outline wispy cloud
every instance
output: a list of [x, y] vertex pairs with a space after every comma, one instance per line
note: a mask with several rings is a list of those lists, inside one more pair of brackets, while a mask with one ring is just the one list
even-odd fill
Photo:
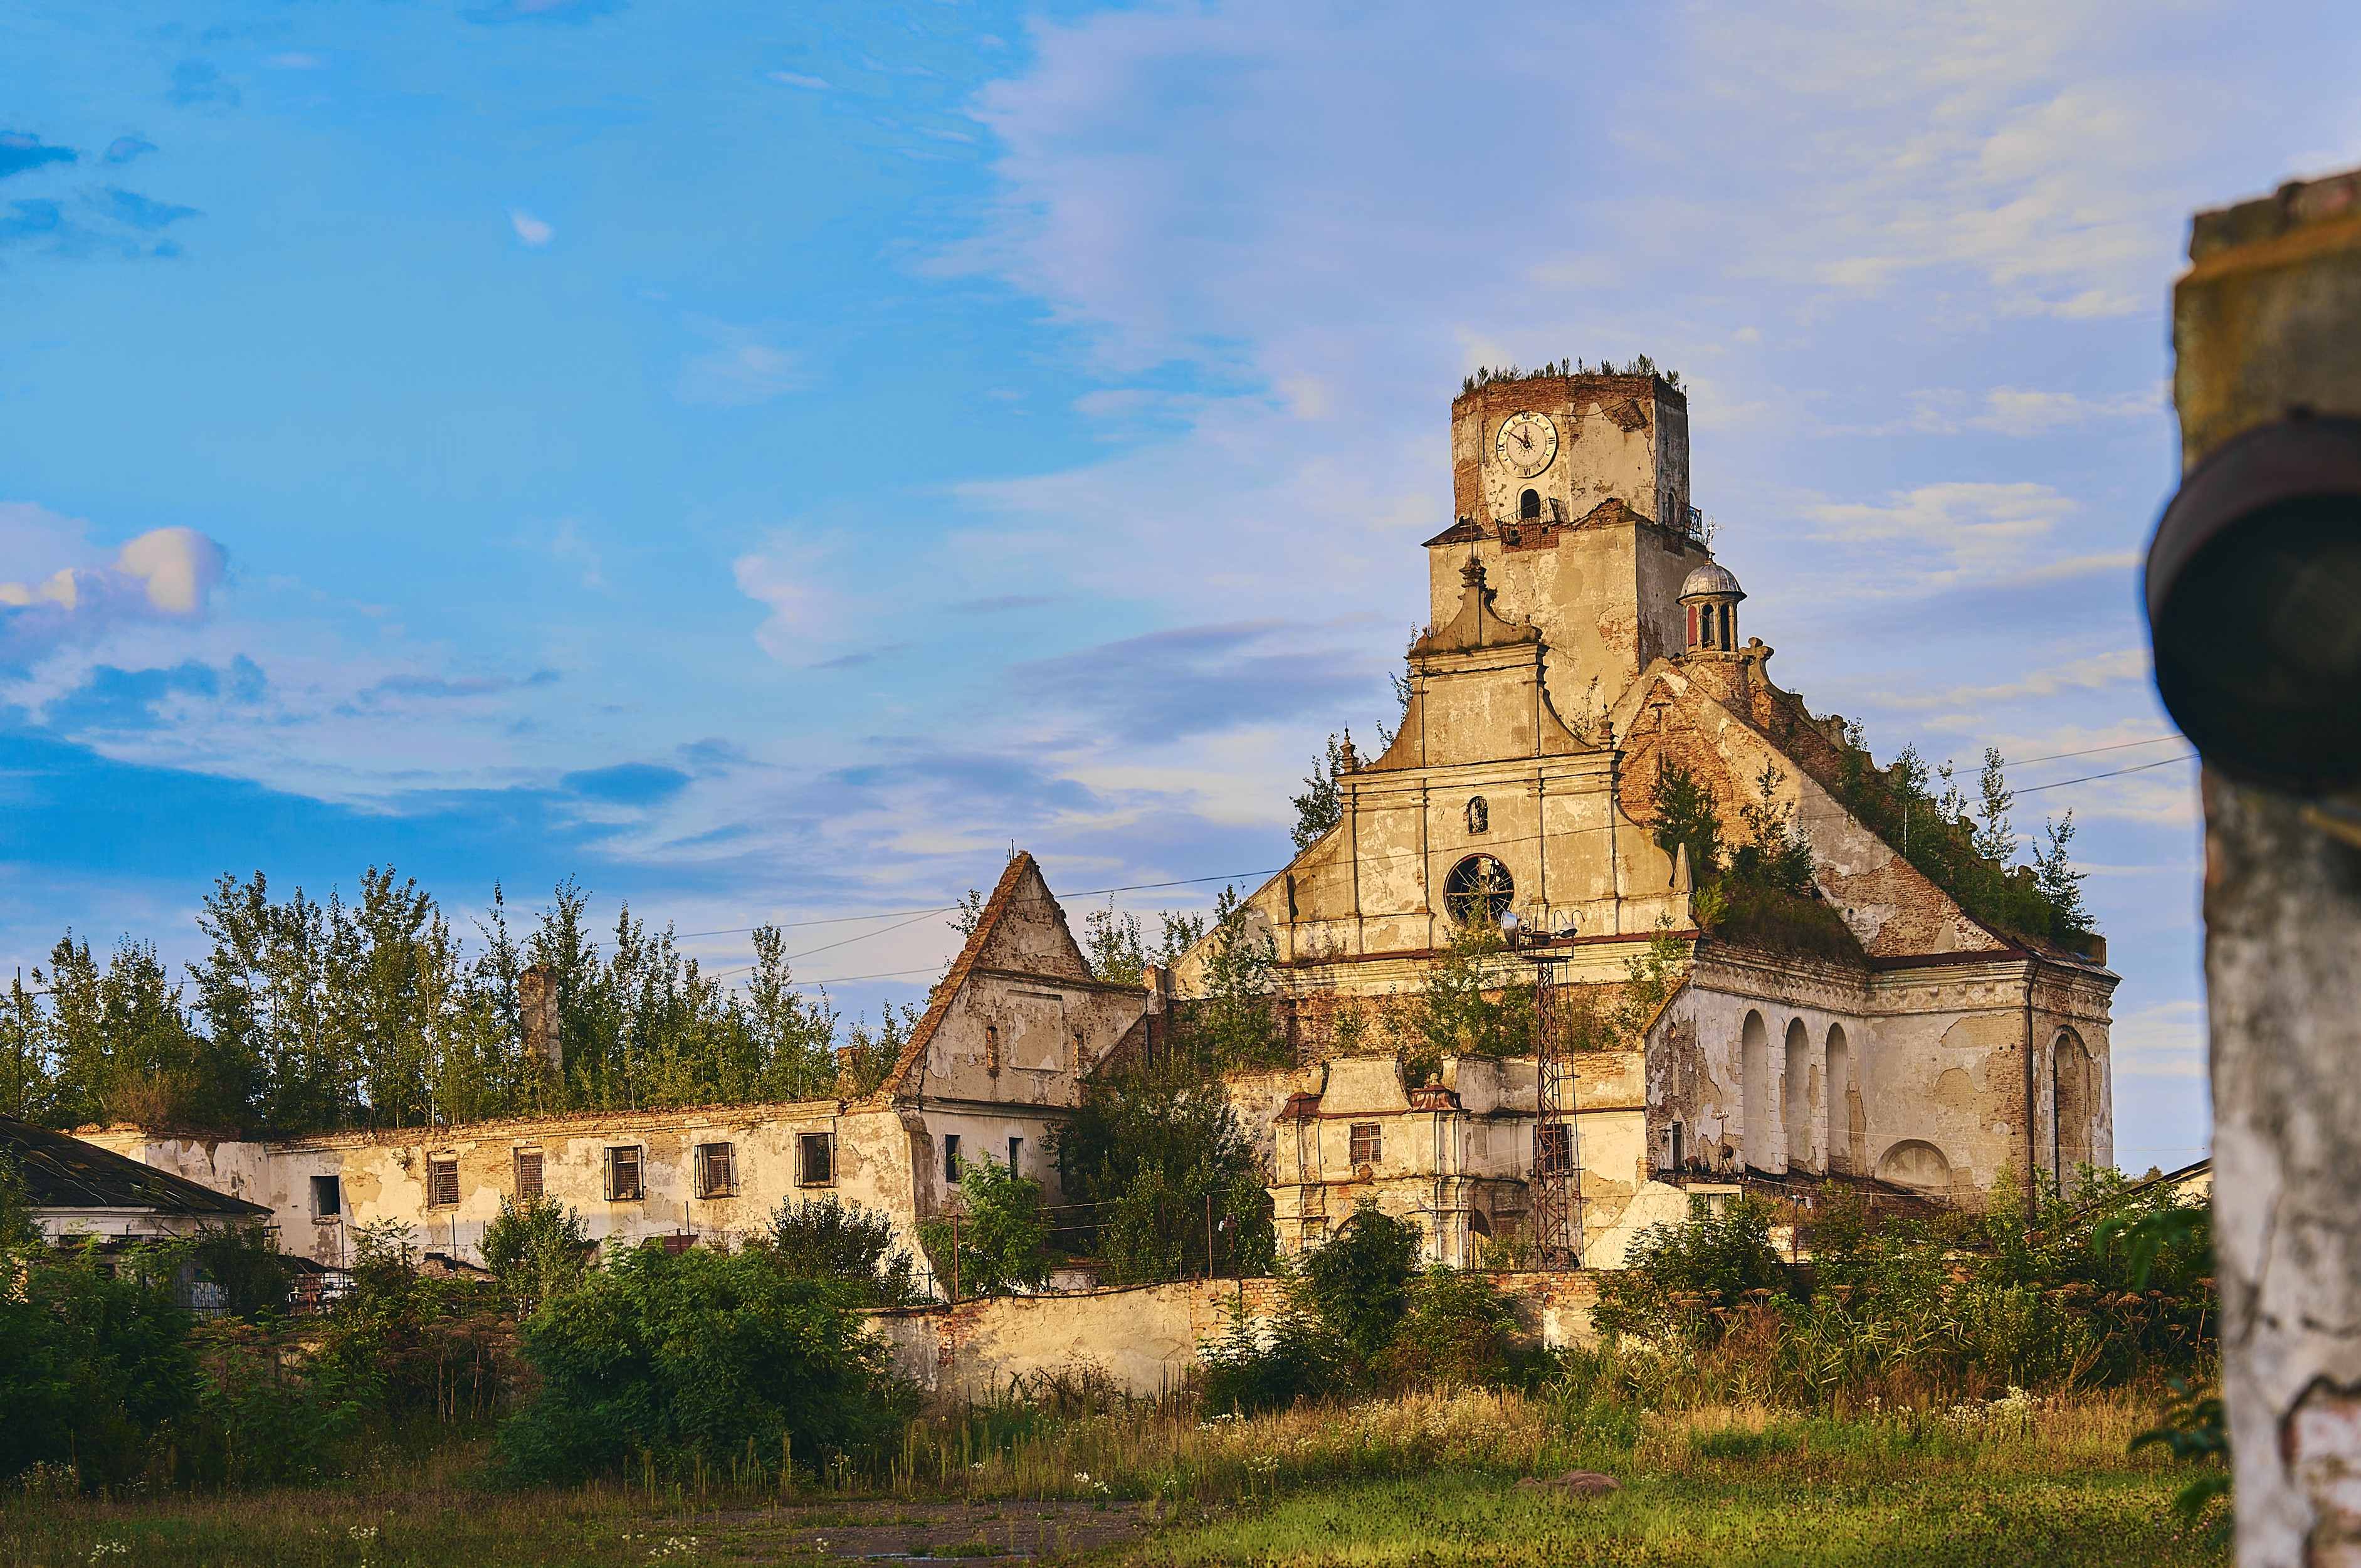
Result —
[[684, 322], [689, 331], [713, 346], [686, 357], [673, 381], [674, 395], [685, 403], [711, 407], [742, 407], [763, 403], [811, 384], [798, 353], [777, 343], [774, 330], [739, 325], [700, 315], [689, 315]]
[[72, 163], [79, 156], [75, 149], [44, 143], [37, 134], [14, 131], [0, 131], [0, 180], [53, 164]]
[[512, 229], [517, 238], [526, 246], [538, 247], [548, 245], [556, 235], [554, 225], [521, 209], [511, 208], [509, 214]]

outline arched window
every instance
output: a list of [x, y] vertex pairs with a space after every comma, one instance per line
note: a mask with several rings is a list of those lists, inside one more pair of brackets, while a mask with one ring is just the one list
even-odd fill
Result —
[[1527, 488], [1521, 492], [1519, 504], [1519, 517], [1521, 521], [1540, 519], [1542, 512], [1540, 498], [1536, 489]]
[[1700, 607], [1698, 611], [1701, 632], [1700, 646], [1709, 649], [1718, 646], [1715, 630], [1716, 607], [1708, 604]]
[[2094, 1159], [2090, 1131], [2092, 1060], [2087, 1049], [2072, 1031], [2060, 1031], [2053, 1041], [2050, 1079], [2050, 1168], [2061, 1193], [2070, 1193], [2079, 1167]]
[[1447, 875], [1444, 888], [1446, 906], [1453, 916], [1464, 924], [1481, 921], [1496, 925], [1513, 901], [1515, 884], [1507, 867], [1488, 855], [1471, 855], [1455, 865]]
[[1810, 1090], [1811, 1055], [1808, 1032], [1801, 1018], [1790, 1022], [1784, 1037], [1784, 1117], [1787, 1169], [1792, 1171], [1811, 1169], [1813, 1162], [1813, 1124]]
[[1826, 1143], [1828, 1168], [1851, 1170], [1850, 1149], [1851, 1124], [1850, 1093], [1852, 1082], [1850, 1042], [1840, 1024], [1830, 1025], [1825, 1046], [1824, 1095], [1826, 1103]]
[[1766, 1025], [1759, 1012], [1749, 1011], [1741, 1028], [1741, 1143], [1744, 1165], [1763, 1169], [1772, 1168], [1773, 1105]]
[[1472, 834], [1483, 834], [1488, 831], [1488, 806], [1486, 798], [1479, 795], [1471, 798], [1466, 805], [1466, 822], [1468, 831]]

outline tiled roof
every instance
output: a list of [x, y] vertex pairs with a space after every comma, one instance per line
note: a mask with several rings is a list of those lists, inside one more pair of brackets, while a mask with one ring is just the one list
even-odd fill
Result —
[[121, 1209], [223, 1219], [269, 1216], [269, 1209], [59, 1133], [0, 1114], [0, 1153], [16, 1168], [33, 1209]]
[[870, 1098], [873, 1102], [892, 1102], [904, 1091], [908, 1077], [926, 1054], [956, 998], [980, 961], [996, 928], [1027, 875], [1037, 868], [1030, 851], [1019, 851], [1007, 864], [992, 894], [983, 907], [972, 931], [945, 978], [935, 988], [928, 1008], [909, 1037], [879, 1090]]

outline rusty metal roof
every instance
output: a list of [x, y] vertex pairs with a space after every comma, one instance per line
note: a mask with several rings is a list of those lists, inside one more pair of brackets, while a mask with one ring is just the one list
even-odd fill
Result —
[[0, 1154], [18, 1170], [33, 1210], [124, 1209], [222, 1220], [268, 1217], [271, 1210], [146, 1165], [73, 1137], [0, 1114]]

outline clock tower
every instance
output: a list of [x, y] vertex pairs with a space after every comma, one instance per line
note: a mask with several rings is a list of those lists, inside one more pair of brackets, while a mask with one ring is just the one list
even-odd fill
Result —
[[1686, 643], [1679, 585], [1709, 556], [1690, 508], [1686, 398], [1670, 378], [1648, 370], [1640, 374], [1544, 373], [1488, 379], [1464, 392], [1453, 404], [1454, 526], [1430, 541], [1431, 624], [1444, 624], [1460, 602], [1463, 569], [1471, 559], [1484, 565], [1501, 613], [1533, 624], [1548, 647], [1548, 685], [1563, 709], [1572, 712], [1588, 691], [1595, 705], [1609, 706], [1654, 656], [1679, 656]]

